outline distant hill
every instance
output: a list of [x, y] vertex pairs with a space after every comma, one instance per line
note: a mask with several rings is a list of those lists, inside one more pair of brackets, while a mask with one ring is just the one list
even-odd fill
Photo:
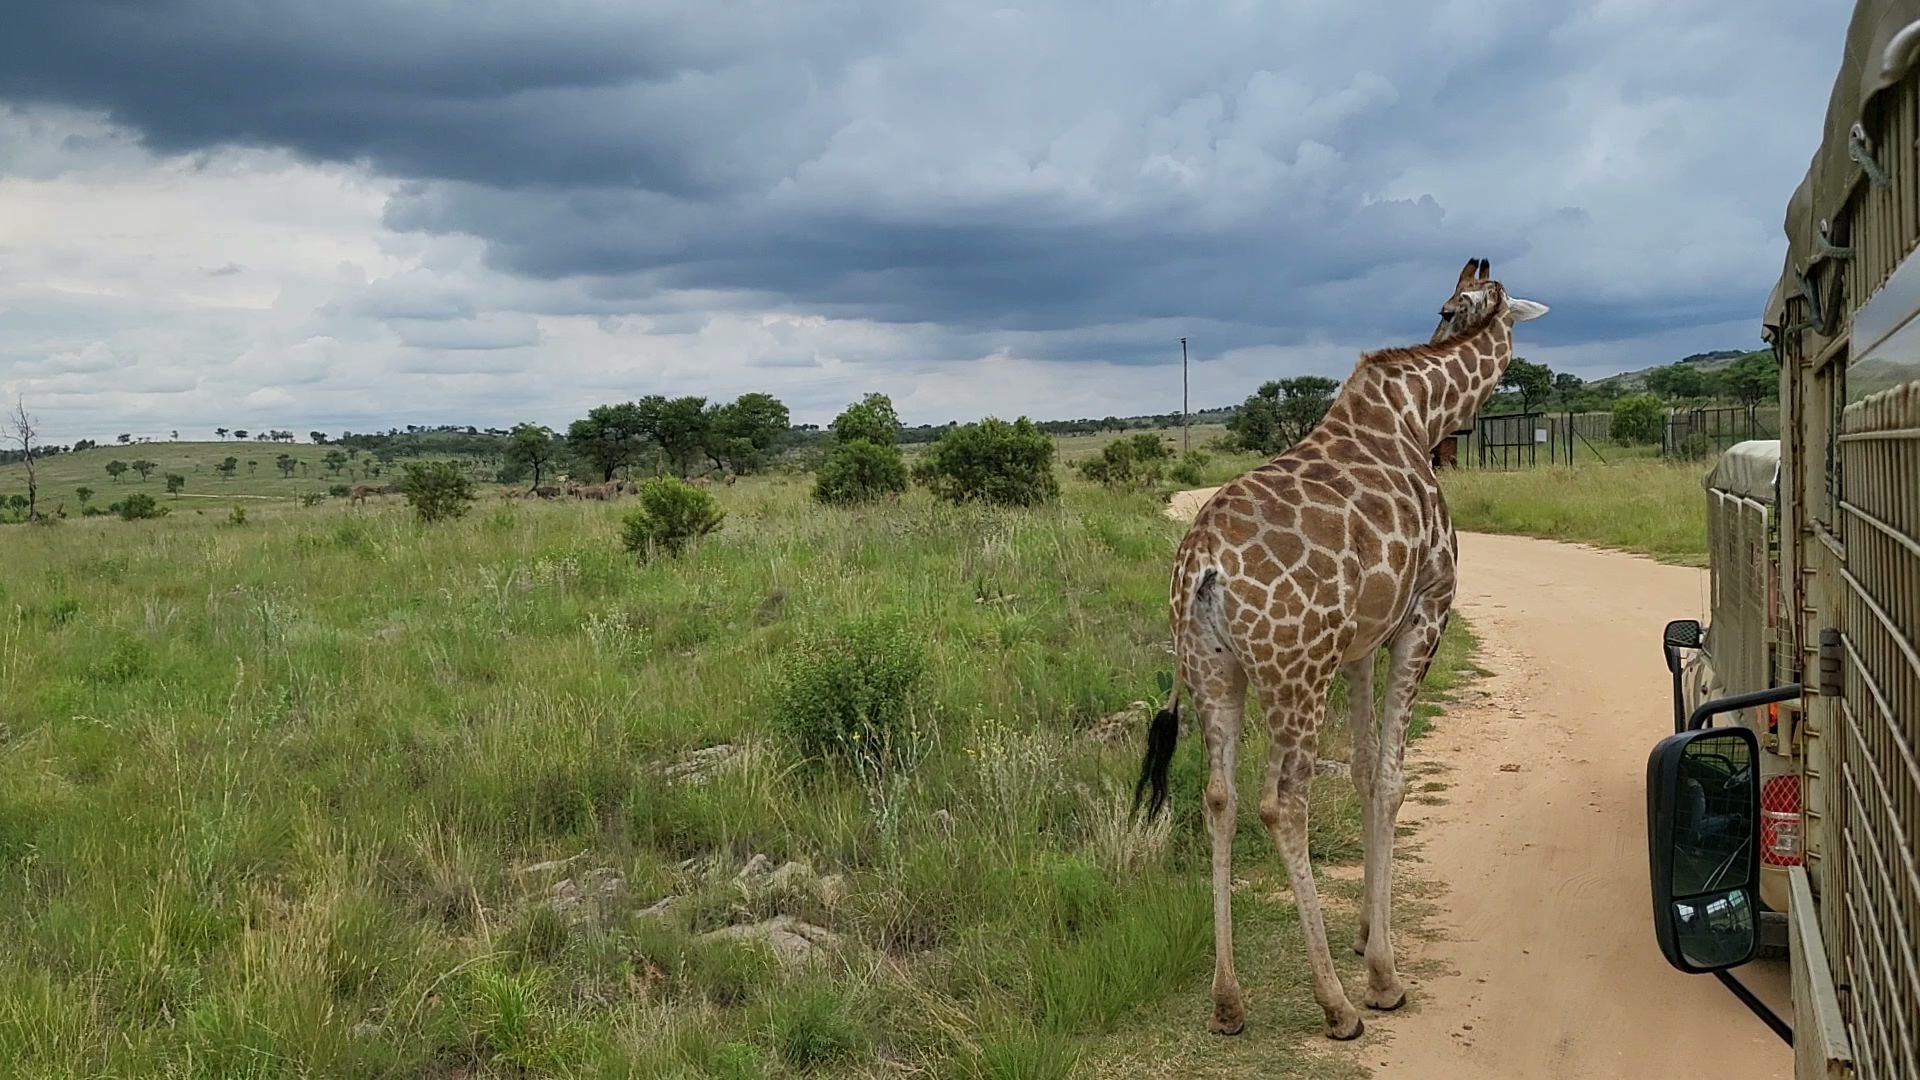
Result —
[[[1617, 388], [1624, 392], [1637, 392], [1645, 389], [1647, 374], [1676, 363], [1696, 366], [1703, 372], [1712, 372], [1724, 369], [1749, 354], [1750, 350], [1717, 350], [1687, 355], [1675, 361], [1622, 372], [1589, 381], [1587, 385], [1591, 389]], [[1756, 350], [1763, 353], [1767, 350]]]

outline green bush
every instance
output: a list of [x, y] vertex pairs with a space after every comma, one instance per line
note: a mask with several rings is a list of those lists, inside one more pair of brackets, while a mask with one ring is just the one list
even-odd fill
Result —
[[428, 522], [457, 519], [466, 513], [475, 498], [471, 483], [456, 465], [449, 461], [404, 462], [403, 476], [396, 488], [412, 506], [421, 521]]
[[872, 616], [848, 621], [833, 629], [809, 633], [783, 654], [774, 694], [774, 715], [803, 754], [819, 759], [844, 758], [874, 762], [891, 759], [910, 748], [914, 696], [926, 666], [922, 647], [897, 620]]
[[991, 417], [947, 431], [931, 448], [913, 471], [915, 480], [925, 485], [938, 497], [952, 503], [981, 502], [1002, 505], [1031, 506], [1057, 499], [1060, 489], [1052, 467], [1055, 446], [1053, 440], [1024, 416], [1012, 424]]
[[868, 1034], [842, 997], [828, 987], [799, 989], [778, 1001], [768, 1010], [767, 1031], [782, 1060], [796, 1069], [810, 1070], [826, 1066], [842, 1065], [865, 1054]]
[[1171, 450], [1157, 433], [1142, 433], [1110, 443], [1103, 449], [1101, 457], [1081, 463], [1081, 472], [1089, 479], [1113, 487], [1156, 484], [1161, 479], [1166, 462], [1171, 456]]
[[321, 493], [313, 492], [308, 492], [300, 494], [299, 499], [301, 507], [311, 507], [317, 505], [327, 497]]
[[328, 496], [336, 498], [345, 498], [350, 496], [351, 492], [350, 486], [345, 484], [332, 484], [328, 490]]
[[1188, 487], [1196, 487], [1205, 483], [1205, 469], [1211, 462], [1211, 456], [1206, 450], [1192, 450], [1183, 455], [1178, 464], [1173, 467], [1169, 474], [1170, 478], [1176, 482]]
[[129, 521], [159, 518], [168, 513], [168, 509], [160, 506], [152, 496], [144, 493], [132, 493], [110, 507], [110, 511], [117, 514], [122, 520]]
[[1659, 399], [1650, 394], [1635, 394], [1623, 397], [1616, 402], [1612, 410], [1611, 437], [1615, 441], [1625, 445], [1654, 443], [1660, 441], [1663, 413]]
[[183, 475], [175, 473], [167, 473], [164, 477], [165, 489], [168, 494], [177, 496], [184, 488], [186, 484], [186, 479]]
[[228, 519], [228, 524], [234, 526], [244, 526], [247, 522], [247, 517], [245, 509], [236, 505], [230, 511]]
[[671, 556], [678, 556], [693, 541], [718, 529], [726, 515], [708, 492], [675, 477], [663, 476], [646, 481], [639, 489], [639, 507], [626, 515], [623, 521], [622, 541], [625, 549], [645, 557], [662, 549]]
[[863, 439], [855, 439], [836, 446], [817, 472], [814, 498], [824, 504], [843, 505], [869, 501], [904, 492], [908, 485], [907, 470], [899, 450], [895, 446], [879, 444]]

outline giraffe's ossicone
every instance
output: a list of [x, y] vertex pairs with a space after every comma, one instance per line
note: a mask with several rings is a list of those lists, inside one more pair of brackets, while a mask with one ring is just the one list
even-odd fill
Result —
[[[1245, 1010], [1232, 956], [1231, 849], [1237, 811], [1236, 768], [1246, 690], [1251, 684], [1265, 716], [1270, 745], [1258, 810], [1288, 870], [1328, 1036], [1351, 1040], [1364, 1026], [1334, 970], [1307, 848], [1308, 803], [1321, 721], [1336, 672], [1346, 675], [1353, 731], [1351, 773], [1362, 804], [1366, 889], [1354, 948], [1368, 959], [1367, 1007], [1394, 1010], [1406, 1000], [1390, 940], [1392, 841], [1404, 795], [1403, 758], [1412, 703], [1437, 647], [1454, 597], [1457, 542], [1431, 460], [1434, 446], [1472, 420], [1499, 384], [1512, 357], [1512, 325], [1545, 314], [1545, 305], [1510, 297], [1479, 258], [1462, 270], [1430, 344], [1363, 354], [1321, 422], [1292, 448], [1221, 487], [1200, 510], [1177, 550], [1171, 578], [1170, 613], [1176, 660], [1173, 689], [1151, 727], [1135, 803], [1147, 797], [1150, 816], [1165, 802], [1183, 689], [1189, 695], [1209, 754], [1204, 808], [1211, 837], [1216, 958], [1212, 1029], [1229, 1035], [1242, 1029]], [[1375, 716], [1374, 671], [1382, 648], [1390, 658], [1383, 716]]]

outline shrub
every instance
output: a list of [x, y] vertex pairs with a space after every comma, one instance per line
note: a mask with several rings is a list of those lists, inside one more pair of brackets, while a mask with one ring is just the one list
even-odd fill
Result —
[[231, 509], [228, 519], [228, 524], [235, 526], [244, 526], [247, 521], [247, 516], [244, 508], [236, 506]]
[[1204, 450], [1192, 450], [1185, 454], [1169, 473], [1170, 479], [1189, 487], [1196, 487], [1205, 483], [1204, 469], [1211, 463], [1211, 456]]
[[119, 515], [122, 520], [129, 521], [160, 518], [168, 513], [168, 509], [160, 506], [152, 496], [144, 493], [133, 493], [111, 506], [110, 511]]
[[316, 492], [309, 492], [300, 494], [299, 499], [301, 507], [311, 507], [316, 505], [323, 501], [326, 496]]
[[1057, 499], [1060, 489], [1052, 468], [1055, 442], [1024, 416], [1011, 424], [990, 416], [978, 423], [949, 429], [914, 468], [914, 479], [930, 488], [937, 497], [956, 504], [974, 501], [1003, 505], [1030, 506]]
[[848, 621], [831, 630], [810, 632], [782, 656], [774, 697], [776, 718], [802, 752], [813, 758], [848, 758], [872, 762], [885, 760], [910, 748], [914, 694], [926, 666], [923, 649], [896, 620], [871, 616]]
[[1645, 444], [1659, 441], [1663, 419], [1662, 410], [1659, 400], [1651, 394], [1636, 394], [1623, 397], [1616, 402], [1612, 412], [1611, 435], [1614, 440], [1623, 444]]
[[447, 461], [404, 462], [402, 478], [396, 488], [413, 507], [420, 520], [428, 523], [459, 518], [465, 514], [475, 498], [471, 483], [455, 464]]
[[718, 529], [726, 515], [708, 492], [675, 477], [663, 476], [644, 482], [639, 491], [639, 507], [626, 515], [623, 522], [623, 545], [628, 550], [644, 557], [659, 549], [677, 557], [693, 541]]
[[328, 496], [336, 498], [345, 498], [350, 496], [351, 492], [350, 486], [345, 484], [332, 484], [328, 490]]
[[1161, 480], [1165, 463], [1171, 456], [1171, 450], [1157, 433], [1142, 433], [1110, 443], [1103, 449], [1101, 457], [1082, 463], [1081, 471], [1087, 478], [1110, 486], [1151, 485]]
[[782, 1060], [796, 1069], [805, 1070], [845, 1063], [865, 1053], [867, 1035], [846, 1002], [832, 990], [824, 986], [799, 990], [778, 1001], [768, 1011], [767, 1031]]
[[873, 443], [863, 438], [836, 445], [817, 473], [814, 498], [823, 503], [842, 505], [868, 501], [903, 492], [907, 489], [907, 471], [899, 450], [895, 446]]

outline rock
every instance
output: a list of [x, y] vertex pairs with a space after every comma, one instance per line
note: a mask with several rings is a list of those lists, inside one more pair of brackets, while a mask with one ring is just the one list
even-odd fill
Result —
[[771, 862], [765, 854], [755, 854], [736, 876], [736, 881], [748, 886], [752, 886], [758, 883], [759, 879], [767, 877], [770, 873]]
[[819, 877], [817, 884], [818, 891], [821, 902], [829, 907], [837, 906], [848, 896], [849, 889], [844, 875], [836, 873]]
[[666, 917], [672, 914], [677, 907], [684, 903], [687, 897], [679, 895], [670, 895], [660, 899], [637, 913], [637, 917], [643, 918], [652, 917]]
[[747, 750], [738, 744], [724, 743], [691, 751], [672, 760], [663, 767], [662, 774], [670, 784], [702, 784], [722, 768], [744, 764]]
[[363, 1020], [353, 1025], [349, 1033], [351, 1038], [358, 1040], [372, 1040], [381, 1038], [384, 1033], [380, 1025], [368, 1020]]
[[549, 873], [564, 869], [585, 858], [588, 853], [583, 852], [567, 858], [540, 862], [516, 869], [515, 873], [522, 875], [533, 875]]
[[1499, 766], [1499, 771], [1504, 772], [1517, 772], [1521, 770], [1521, 765], [1517, 763], [1506, 763]]
[[1332, 759], [1317, 759], [1313, 770], [1316, 776], [1330, 776], [1351, 777], [1351, 767], [1349, 763]]
[[943, 808], [936, 811], [933, 816], [935, 822], [950, 840], [953, 833], [953, 816], [949, 810]]
[[792, 892], [801, 890], [817, 882], [817, 876], [810, 864], [800, 861], [789, 861], [768, 875], [764, 883], [767, 890], [781, 892]]
[[605, 921], [610, 914], [612, 906], [626, 894], [626, 880], [623, 874], [611, 867], [602, 867], [589, 871], [578, 878], [561, 879], [549, 889], [548, 907], [569, 922]]
[[843, 939], [836, 932], [783, 914], [759, 923], [726, 927], [700, 936], [701, 940], [736, 941], [759, 941], [765, 943], [774, 953], [780, 964], [785, 967], [797, 966], [813, 959], [822, 951], [837, 948]]
[[1096, 720], [1086, 731], [1086, 736], [1092, 741], [1106, 745], [1122, 744], [1143, 738], [1154, 711], [1154, 706], [1148, 701], [1133, 701], [1126, 708]]

